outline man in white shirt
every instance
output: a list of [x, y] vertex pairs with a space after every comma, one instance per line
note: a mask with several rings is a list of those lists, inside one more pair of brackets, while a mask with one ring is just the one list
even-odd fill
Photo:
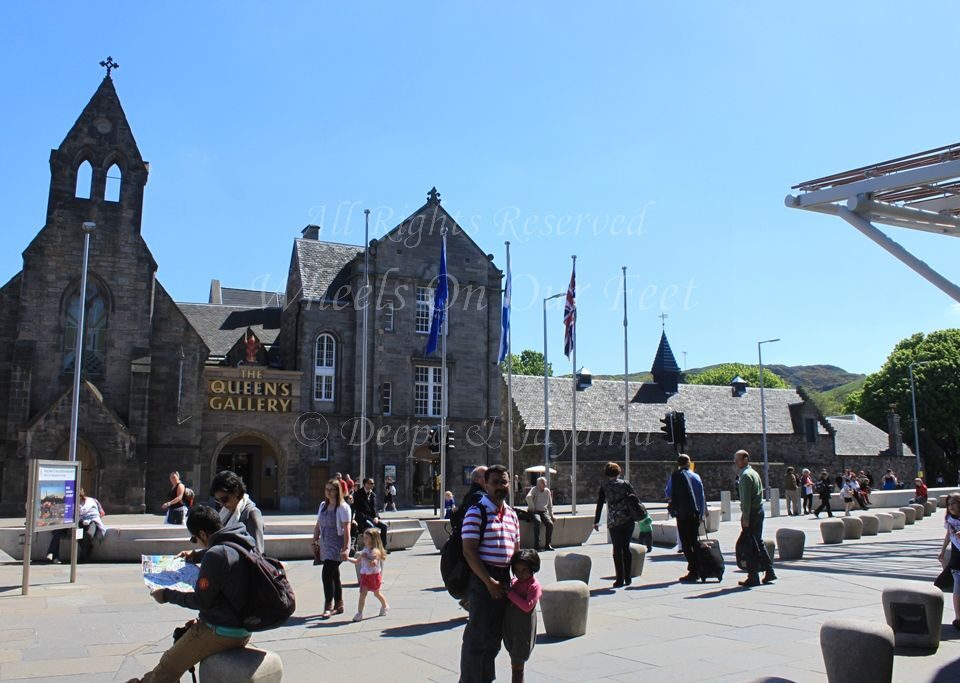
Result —
[[541, 521], [545, 527], [545, 545], [543, 549], [550, 551], [554, 550], [551, 544], [554, 525], [552, 506], [552, 492], [546, 485], [548, 481], [543, 477], [539, 477], [535, 487], [531, 488], [526, 497], [528, 512], [531, 516], [533, 524], [534, 547], [537, 551], [541, 549], [539, 543]]
[[[98, 536], [102, 538], [107, 530], [101, 519], [103, 511], [98, 501], [92, 497], [86, 496], [85, 491], [82, 487], [78, 492], [78, 527], [84, 530], [79, 546], [78, 561], [82, 562], [87, 559], [92, 548], [94, 538]], [[62, 537], [70, 531], [61, 529], [53, 532], [46, 558], [48, 562], [60, 563], [60, 545]]]

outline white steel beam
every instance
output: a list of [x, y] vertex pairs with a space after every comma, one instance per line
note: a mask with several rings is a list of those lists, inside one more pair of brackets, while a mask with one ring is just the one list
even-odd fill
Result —
[[894, 173], [800, 194], [795, 198], [797, 203], [788, 205], [798, 208], [811, 208], [812, 206], [843, 201], [861, 194], [867, 194], [936, 183], [960, 177], [960, 160], [954, 160], [926, 167]]

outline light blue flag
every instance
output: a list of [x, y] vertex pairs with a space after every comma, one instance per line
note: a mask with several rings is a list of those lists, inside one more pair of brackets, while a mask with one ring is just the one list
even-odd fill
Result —
[[509, 334], [510, 320], [512, 282], [511, 270], [508, 268], [504, 293], [502, 303], [502, 312], [500, 348], [498, 360], [498, 363], [502, 363], [506, 359], [508, 352], [508, 338]]

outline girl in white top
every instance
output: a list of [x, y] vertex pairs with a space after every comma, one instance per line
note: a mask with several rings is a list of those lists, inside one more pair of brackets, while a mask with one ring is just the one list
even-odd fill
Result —
[[380, 530], [376, 528], [370, 528], [364, 531], [362, 539], [364, 547], [355, 558], [348, 558], [351, 563], [359, 565], [360, 575], [359, 579], [360, 591], [357, 612], [353, 619], [354, 623], [362, 620], [365, 601], [368, 592], [372, 592], [381, 604], [379, 616], [386, 616], [389, 610], [389, 606], [382, 592], [382, 573], [383, 563], [386, 557], [386, 552], [381, 540]]
[[938, 558], [942, 564], [944, 560], [947, 547], [951, 546], [950, 562], [947, 566], [951, 569], [954, 581], [953, 592], [953, 602], [955, 617], [952, 623], [955, 628], [960, 629], [960, 493], [950, 493], [947, 500], [947, 510], [944, 525], [946, 533], [941, 551]]
[[841, 494], [844, 504], [845, 516], [850, 516], [853, 503], [853, 498], [858, 487], [849, 476], [844, 476], [841, 490]]

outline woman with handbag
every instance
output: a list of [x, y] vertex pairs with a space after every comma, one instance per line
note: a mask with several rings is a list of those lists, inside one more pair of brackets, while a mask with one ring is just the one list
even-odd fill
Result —
[[603, 505], [607, 504], [607, 525], [613, 547], [613, 558], [616, 577], [613, 587], [618, 588], [632, 583], [632, 558], [630, 550], [630, 542], [634, 531], [635, 523], [630, 507], [629, 496], [637, 497], [632, 485], [620, 478], [621, 468], [616, 463], [608, 462], [603, 470], [607, 480], [600, 486], [595, 514], [594, 530], [598, 530]]
[[953, 580], [953, 603], [955, 618], [952, 623], [955, 629], [960, 629], [960, 493], [954, 493], [949, 494], [947, 501], [947, 510], [944, 525], [946, 533], [941, 551], [938, 558], [943, 564], [947, 547], [951, 546], [951, 550], [949, 562], [945, 568], [951, 572]]

